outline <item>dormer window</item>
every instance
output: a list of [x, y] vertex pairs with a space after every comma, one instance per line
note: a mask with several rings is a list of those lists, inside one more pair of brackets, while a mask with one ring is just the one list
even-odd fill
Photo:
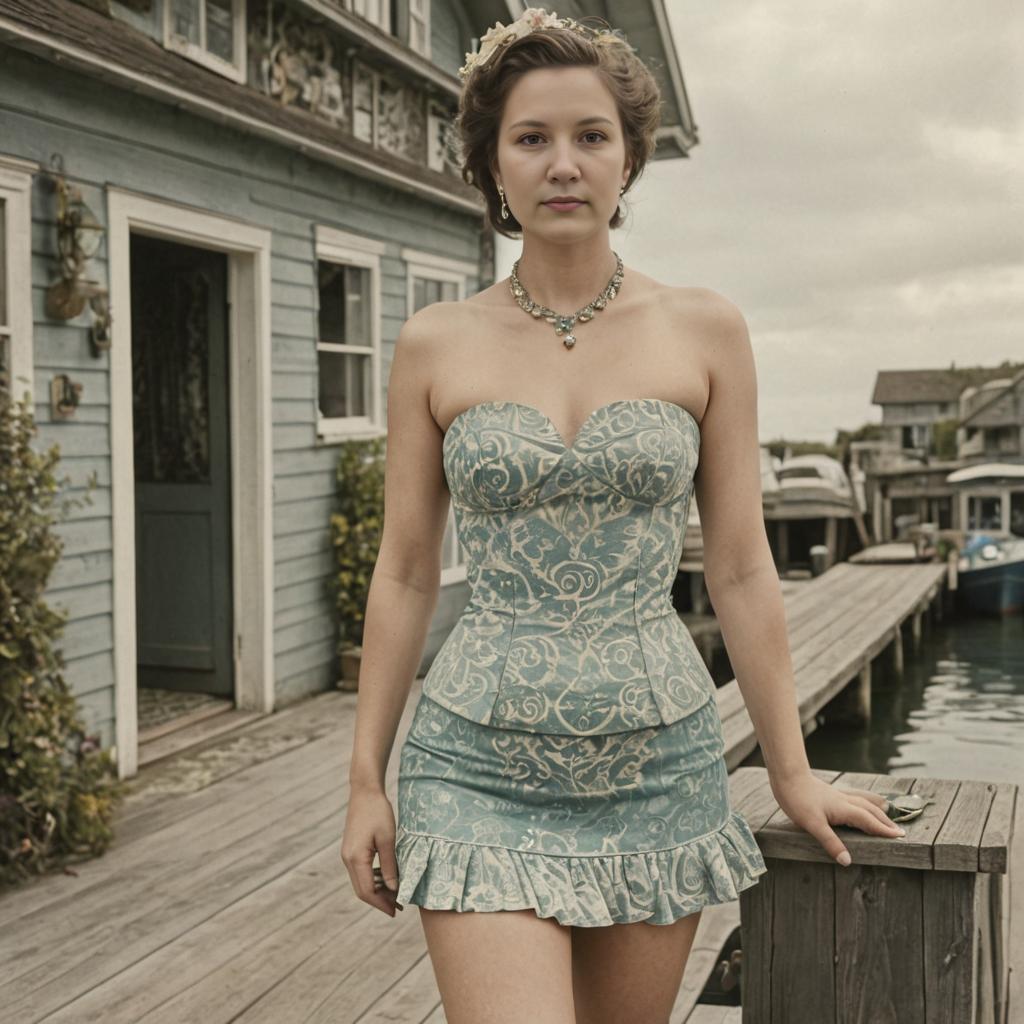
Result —
[[429, 0], [406, 0], [407, 4], [408, 24], [408, 44], [410, 48], [424, 57], [429, 58], [431, 54], [430, 47], [430, 28], [429, 19], [430, 5]]
[[391, 6], [389, 0], [349, 0], [352, 12], [375, 25], [383, 31], [389, 33], [391, 32]]
[[411, 49], [425, 58], [430, 58], [430, 0], [397, 0], [397, 4], [389, 0], [337, 0], [348, 10], [374, 25], [382, 31], [401, 39]]
[[165, 0], [164, 35], [165, 46], [235, 81], [245, 82], [245, 0]]

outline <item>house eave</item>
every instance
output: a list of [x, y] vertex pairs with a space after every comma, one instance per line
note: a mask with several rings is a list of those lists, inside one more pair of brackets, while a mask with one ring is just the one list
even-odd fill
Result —
[[333, 146], [235, 109], [226, 104], [201, 96], [125, 66], [111, 62], [70, 43], [53, 38], [0, 16], [0, 41], [62, 66], [66, 66], [108, 83], [179, 107], [206, 119], [227, 125], [280, 144], [376, 182], [382, 182], [461, 212], [483, 216], [484, 203], [397, 172], [340, 146]]

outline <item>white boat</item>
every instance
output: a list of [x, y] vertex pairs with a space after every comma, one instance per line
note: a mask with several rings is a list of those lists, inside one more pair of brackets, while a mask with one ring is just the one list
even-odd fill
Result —
[[799, 518], [850, 517], [854, 509], [854, 494], [850, 481], [841, 464], [834, 458], [821, 454], [804, 454], [784, 459], [776, 474], [780, 488], [775, 508], [776, 518], [794, 519]]

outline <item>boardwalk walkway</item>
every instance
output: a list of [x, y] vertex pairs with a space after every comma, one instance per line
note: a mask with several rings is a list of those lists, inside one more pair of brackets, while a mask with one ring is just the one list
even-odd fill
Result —
[[[347, 765], [354, 724], [355, 694], [332, 692], [304, 701], [195, 750], [149, 766], [139, 775], [120, 817], [117, 841], [105, 856], [76, 867], [77, 874], [48, 877], [0, 898], [0, 1021], [4, 1024], [135, 1024], [227, 1024], [345, 1024], [349, 1022], [442, 1022], [444, 1018], [418, 919], [412, 906], [392, 919], [355, 898], [338, 852], [348, 794]], [[852, 576], [826, 606], [807, 592], [828, 582], [841, 565], [819, 579], [787, 590], [787, 615], [792, 629], [801, 695], [809, 709], [859, 668], [855, 652], [844, 645], [839, 608], [856, 627], [863, 655], [887, 636], [877, 608], [915, 610], [935, 582], [916, 566], [855, 567], [853, 571], [888, 574], [863, 590]], [[693, 1002], [739, 909], [736, 901], [705, 912], [672, 1022], [737, 1019], [719, 1008], [693, 1017]], [[416, 683], [398, 730], [398, 744], [406, 732], [420, 692]], [[732, 735], [742, 738], [739, 709], [727, 714]], [[394, 798], [398, 756], [391, 760], [388, 788]], [[728, 712], [731, 690], [719, 690], [720, 708]]]

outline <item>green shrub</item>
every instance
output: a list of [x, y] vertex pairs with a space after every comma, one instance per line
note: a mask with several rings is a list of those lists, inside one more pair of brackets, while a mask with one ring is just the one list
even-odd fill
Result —
[[17, 403], [0, 387], [0, 886], [6, 886], [103, 852], [112, 838], [111, 822], [116, 802], [123, 793], [110, 751], [101, 749], [98, 736], [86, 734], [75, 699], [62, 675], [66, 664], [55, 646], [67, 617], [51, 609], [42, 597], [50, 575], [63, 550], [63, 542], [54, 529], [55, 522], [65, 519], [70, 507], [92, 502], [90, 497], [63, 500], [59, 518], [52, 508], [61, 484], [52, 474], [59, 457], [58, 445], [41, 454], [29, 444], [36, 431], [31, 405], [25, 399]]
[[362, 643], [364, 618], [369, 587], [380, 546], [384, 512], [384, 438], [348, 441], [342, 444], [336, 470], [338, 489], [337, 511], [330, 516], [330, 528], [338, 570], [333, 582], [339, 626], [338, 653]]

